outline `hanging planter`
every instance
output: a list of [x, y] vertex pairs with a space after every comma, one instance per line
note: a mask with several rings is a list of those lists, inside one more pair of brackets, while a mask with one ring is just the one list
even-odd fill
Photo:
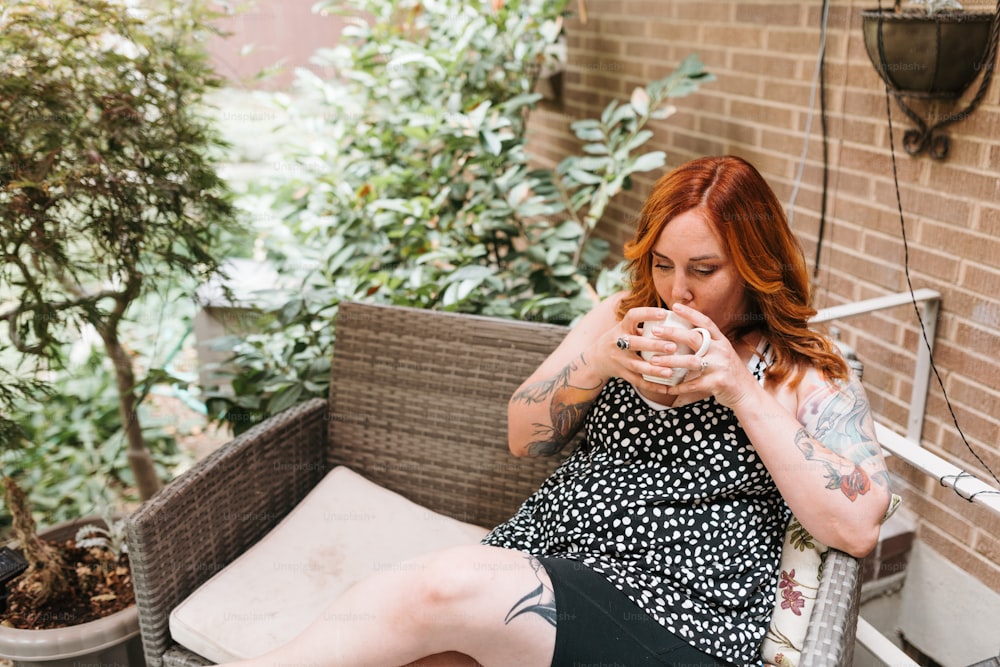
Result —
[[[915, 97], [953, 99], [961, 96], [981, 71], [988, 45], [993, 15], [988, 13], [942, 12], [931, 16], [922, 10], [899, 12], [875, 9], [861, 12], [866, 50], [876, 70], [893, 90]], [[879, 32], [881, 28], [885, 63], [879, 53]]]
[[[989, 84], [995, 59], [997, 36], [996, 14], [955, 10], [934, 11], [933, 0], [926, 0], [924, 8], [900, 10], [898, 1], [893, 9], [870, 9], [861, 12], [864, 43], [872, 64], [892, 92], [902, 110], [919, 127], [904, 134], [904, 148], [912, 155], [928, 150], [933, 158], [942, 159], [948, 154], [948, 136], [936, 133], [943, 127], [966, 117], [979, 103]], [[981, 73], [982, 77], [979, 89], [971, 103], [960, 112], [946, 115], [934, 125], [929, 125], [901, 98], [908, 97], [928, 100], [957, 101]]]

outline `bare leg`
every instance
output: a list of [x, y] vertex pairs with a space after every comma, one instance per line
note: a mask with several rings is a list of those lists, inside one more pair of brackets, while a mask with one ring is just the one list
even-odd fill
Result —
[[297, 638], [262, 657], [236, 664], [232, 667], [275, 667], [293, 665], [300, 667], [386, 667], [392, 665], [474, 665], [476, 661], [485, 667], [550, 667], [555, 639], [555, 604], [548, 575], [536, 559], [518, 551], [478, 545], [453, 548], [408, 561], [395, 569], [369, 577], [350, 588]]

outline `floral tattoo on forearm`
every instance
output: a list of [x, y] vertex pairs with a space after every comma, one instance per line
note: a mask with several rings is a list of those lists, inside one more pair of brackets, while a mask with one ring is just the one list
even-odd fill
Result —
[[549, 402], [549, 411], [550, 423], [534, 423], [535, 430], [533, 434], [537, 439], [528, 444], [528, 451], [531, 456], [547, 456], [557, 453], [569, 442], [583, 423], [588, 412], [596, 397], [595, 392], [601, 385], [592, 388], [580, 387], [571, 384], [569, 379], [572, 373], [587, 363], [582, 352], [578, 359], [567, 364], [561, 371], [551, 378], [529, 385], [515, 395], [512, 400], [528, 404]]
[[835, 462], [821, 457], [814, 446], [815, 439], [808, 434], [804, 429], [799, 429], [795, 436], [795, 443], [807, 460], [820, 462], [826, 468], [828, 481], [826, 489], [840, 489], [847, 498], [852, 501], [856, 500], [858, 496], [867, 493], [871, 487], [871, 482], [868, 475], [857, 463], [853, 463], [853, 469], [848, 471], [844, 470], [843, 462], [839, 461]]
[[[825, 468], [828, 481], [826, 488], [840, 491], [852, 502], [869, 491], [873, 483], [887, 487], [889, 483], [888, 473], [880, 462], [878, 444], [870, 436], [870, 411], [859, 387], [853, 381], [843, 385], [836, 394], [830, 395], [826, 389], [818, 389], [814, 394], [821, 396], [820, 400], [806, 402], [809, 421], [814, 424], [811, 436], [803, 427], [795, 434], [795, 444], [807, 460], [820, 462]], [[870, 475], [862, 465], [867, 465]]]

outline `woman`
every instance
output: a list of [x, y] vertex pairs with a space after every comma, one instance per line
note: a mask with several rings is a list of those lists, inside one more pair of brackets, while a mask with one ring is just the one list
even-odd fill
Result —
[[[888, 478], [862, 388], [828, 340], [807, 328], [811, 314], [806, 267], [776, 197], [755, 168], [737, 157], [697, 159], [667, 174], [655, 185], [627, 250], [632, 288], [605, 300], [588, 313], [513, 396], [509, 405], [509, 448], [517, 456], [551, 455], [563, 448], [583, 426], [587, 438], [508, 522], [495, 528], [480, 545], [451, 549], [419, 559], [413, 566], [373, 577], [354, 586], [296, 641], [257, 661], [337, 665], [483, 665], [490, 667], [569, 665], [745, 665], [759, 662], [759, 647], [770, 616], [784, 527], [791, 511], [819, 541], [860, 557], [873, 549], [889, 499]], [[704, 355], [674, 354], [679, 343], [698, 350], [703, 340], [699, 331], [651, 325], [653, 337], [643, 337], [644, 323], [663, 320], [666, 306], [711, 337]], [[667, 378], [686, 368], [685, 380], [673, 386], [645, 380], [642, 375]], [[640, 352], [658, 352], [647, 362]]]

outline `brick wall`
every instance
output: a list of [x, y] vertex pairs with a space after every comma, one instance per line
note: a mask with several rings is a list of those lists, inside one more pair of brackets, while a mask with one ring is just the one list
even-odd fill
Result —
[[[541, 163], [555, 162], [575, 146], [567, 125], [573, 120], [597, 115], [611, 98], [627, 98], [633, 87], [668, 74], [686, 55], [697, 52], [719, 80], [677, 103], [679, 114], [655, 125], [651, 149], [666, 150], [669, 168], [699, 155], [732, 153], [753, 161], [788, 206], [794, 188], [809, 121], [810, 96], [821, 35], [822, 4], [788, 0], [587, 0], [588, 23], [573, 18], [567, 25], [569, 61], [561, 99], [534, 113], [531, 123], [531, 151]], [[892, 102], [897, 161], [913, 285], [937, 289], [944, 295], [934, 357], [961, 427], [975, 451], [1000, 474], [1000, 173], [1000, 82], [994, 81], [978, 111], [950, 128], [951, 150], [947, 161], [908, 156], [901, 148], [901, 134], [911, 126]], [[906, 290], [904, 251], [892, 175], [884, 88], [867, 57], [861, 37], [859, 10], [877, 6], [877, 0], [832, 0], [828, 20], [826, 85], [829, 163], [826, 227], [814, 303], [822, 307]], [[889, 462], [908, 507], [921, 517], [917, 536], [997, 592], [1000, 588], [1000, 520], [898, 461]], [[844, 322], [840, 328], [865, 362], [865, 380], [875, 409], [882, 421], [905, 425], [918, 330], [912, 307], [902, 307]], [[822, 193], [822, 149], [818, 92], [808, 150], [792, 218], [811, 268], [815, 259]], [[978, 475], [982, 471], [956, 432], [940, 389], [933, 383], [924, 428], [924, 446]], [[655, 174], [635, 179], [635, 188], [612, 204], [598, 232], [618, 249], [631, 234], [632, 225]], [[966, 1], [965, 7], [992, 11], [993, 2]]]

